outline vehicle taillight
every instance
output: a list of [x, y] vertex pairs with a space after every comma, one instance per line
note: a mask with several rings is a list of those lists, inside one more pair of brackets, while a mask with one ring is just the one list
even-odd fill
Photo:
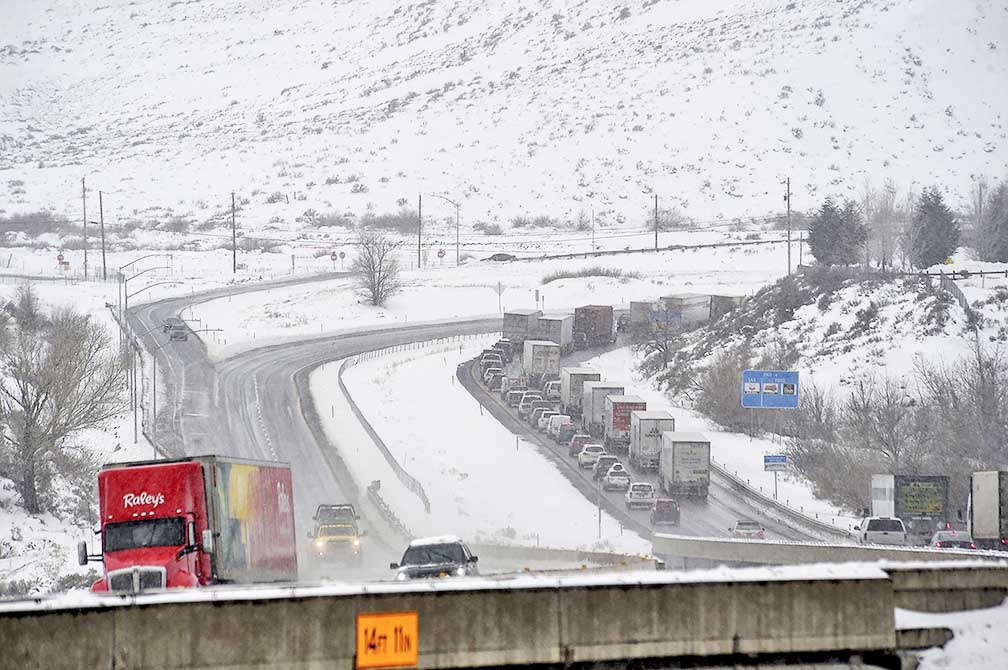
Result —
[[1000, 541], [1001, 544], [1004, 545], [1008, 544], [1008, 540], [1005, 539], [1007, 538], [1001, 538]]
[[944, 544], [940, 541], [937, 541], [935, 546], [938, 547], [942, 547], [943, 545]]
[[761, 530], [757, 532], [757, 537], [762, 538], [764, 537], [764, 532]]
[[977, 549], [977, 545], [975, 543], [971, 543], [970, 546], [971, 549]]

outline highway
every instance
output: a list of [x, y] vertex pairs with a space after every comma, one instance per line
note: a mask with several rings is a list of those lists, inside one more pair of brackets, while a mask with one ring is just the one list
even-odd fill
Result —
[[[593, 480], [591, 470], [578, 468], [576, 458], [568, 456], [566, 445], [560, 445], [532, 428], [517, 416], [517, 411], [503, 403], [499, 394], [489, 392], [478, 380], [478, 360], [473, 359], [458, 367], [457, 376], [468, 391], [511, 431], [534, 443], [555, 462], [560, 470], [574, 486], [593, 502], [601, 495], [605, 509], [630, 529], [648, 537], [653, 530], [708, 537], [728, 536], [728, 529], [739, 519], [759, 519], [768, 532], [767, 538], [793, 540], [818, 538], [764, 517], [712, 478], [709, 496], [706, 500], [681, 499], [681, 525], [677, 527], [651, 527], [648, 510], [639, 509], [629, 510], [625, 508], [624, 493], [616, 491], [600, 491]], [[655, 475], [636, 472], [630, 469], [633, 481], [648, 481], [658, 486]]]
[[[358, 570], [318, 568], [311, 561], [307, 536], [299, 538], [301, 573], [308, 580], [331, 576], [371, 579], [389, 577], [388, 563], [399, 559], [405, 541], [389, 526], [351, 477], [340, 455], [339, 444], [329, 444], [312, 417], [315, 410], [307, 386], [311, 371], [322, 364], [379, 348], [461, 334], [487, 332], [499, 327], [499, 319], [459, 321], [384, 328], [371, 331], [317, 336], [246, 350], [214, 364], [208, 357], [206, 347], [198, 337], [172, 343], [160, 328], [165, 317], [179, 315], [188, 306], [231, 295], [308, 282], [338, 279], [343, 275], [331, 274], [265, 283], [240, 285], [133, 306], [128, 317], [134, 332], [142, 334], [145, 348], [157, 358], [161, 403], [154, 438], [158, 449], [167, 457], [206, 453], [290, 462], [294, 472], [296, 522], [300, 535], [312, 526], [311, 518], [317, 504], [350, 501], [357, 505], [369, 534], [367, 540], [368, 554]], [[704, 536], [723, 536], [738, 518], [758, 518], [753, 509], [714, 481], [709, 501], [682, 501], [682, 524], [675, 532]], [[539, 444], [578, 490], [594, 503], [597, 494], [589, 473], [578, 469], [576, 463], [551, 442], [532, 432], [476, 384], [470, 375], [458, 375], [506, 427]], [[624, 510], [622, 493], [603, 493], [606, 508], [628, 528], [647, 537], [651, 531], [646, 510]], [[811, 536], [764, 518], [770, 536], [785, 539], [804, 539]]]
[[[500, 324], [495, 320], [459, 321], [317, 337], [250, 350], [215, 364], [208, 359], [205, 345], [195, 336], [186, 341], [169, 342], [160, 325], [165, 317], [179, 315], [186, 306], [232, 294], [266, 289], [264, 284], [220, 289], [131, 307], [129, 321], [136, 333], [143, 333], [144, 346], [157, 357], [160, 378], [166, 390], [161, 397], [173, 399], [159, 410], [155, 439], [157, 447], [168, 457], [205, 453], [290, 462], [295, 486], [295, 519], [299, 534], [299, 565], [303, 580], [329, 577], [389, 578], [388, 563], [400, 559], [404, 541], [392, 531], [349, 475], [337, 451], [339, 445], [319, 444], [309, 418], [313, 408], [307, 390], [307, 380], [312, 368], [372, 349], [458, 334], [484, 332]], [[366, 539], [368, 552], [358, 570], [315, 565], [308, 551], [310, 544], [304, 535], [312, 526], [311, 518], [318, 503], [354, 501], [370, 534]], [[268, 284], [273, 287], [306, 281], [302, 278]], [[335, 276], [323, 275], [308, 281], [324, 281]]]

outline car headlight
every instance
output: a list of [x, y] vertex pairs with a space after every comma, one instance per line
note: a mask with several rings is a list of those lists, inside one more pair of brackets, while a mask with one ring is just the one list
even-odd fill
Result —
[[353, 541], [353, 545], [356, 547], [360, 546], [360, 540], [356, 538]]
[[405, 572], [401, 571], [397, 573], [396, 578], [399, 581], [403, 581], [407, 579], [407, 576]]
[[316, 548], [320, 549], [324, 548], [325, 545], [324, 541], [320, 540], [316, 540], [314, 544]]
[[461, 567], [457, 568], [456, 573], [459, 576], [465, 576], [466, 572], [465, 567], [459, 566]]

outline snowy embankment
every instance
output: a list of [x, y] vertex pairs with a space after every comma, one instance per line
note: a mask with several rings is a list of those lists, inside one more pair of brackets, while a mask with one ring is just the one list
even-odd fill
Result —
[[954, 612], [925, 613], [901, 609], [895, 609], [896, 629], [929, 628], [949, 628], [954, 637], [942, 647], [937, 647], [918, 652], [919, 670], [937, 670], [949, 668], [1004, 668], [1008, 657], [1008, 638], [1004, 633], [1008, 628], [1008, 600], [996, 607]]
[[[628, 394], [638, 395], [647, 402], [649, 410], [668, 410], [676, 420], [676, 431], [704, 433], [711, 441], [711, 458], [724, 469], [740, 478], [753, 488], [771, 497], [775, 494], [774, 473], [763, 470], [763, 455], [783, 453], [784, 447], [778, 440], [724, 431], [696, 412], [676, 404], [663, 392], [655, 390], [650, 380], [642, 379], [636, 371], [637, 360], [630, 348], [622, 348], [586, 361], [584, 365], [597, 369], [602, 375], [603, 380], [623, 384]], [[856, 523], [857, 518], [814, 496], [811, 483], [795, 472], [780, 472], [777, 477], [777, 500], [801, 512], [846, 530]]]
[[[98, 520], [87, 512], [89, 503], [95, 505], [97, 500], [96, 479], [79, 477], [76, 483], [58, 475], [54, 480], [52, 492], [44, 497], [42, 503], [47, 512], [31, 516], [24, 509], [13, 481], [0, 476], [0, 596], [43, 592], [82, 582], [73, 575], [85, 575], [90, 568], [77, 565], [76, 543], [86, 539], [94, 552], [98, 541], [90, 531]], [[103, 426], [72, 435], [66, 448], [90, 453], [97, 464], [151, 458], [154, 451], [141, 433], [134, 443], [133, 414], [127, 409]], [[65, 285], [61, 283], [37, 282], [33, 284], [46, 309], [70, 305], [88, 314], [108, 328], [113, 342], [118, 339], [115, 322], [104, 303], [115, 302], [116, 285], [93, 282]], [[0, 305], [14, 298], [17, 286], [8, 280], [0, 285]], [[121, 396], [128, 406], [128, 394], [124, 385]]]
[[456, 533], [473, 542], [532, 545], [641, 554], [650, 552], [650, 542], [622, 528], [619, 522], [603, 512], [601, 540], [598, 536], [598, 512], [533, 445], [517, 438], [480, 407], [454, 377], [458, 364], [475, 356], [493, 337], [457, 345], [434, 345], [421, 350], [409, 350], [365, 361], [347, 370], [343, 378], [352, 396], [400, 464], [423, 485], [432, 506], [429, 515], [419, 499], [401, 485], [376, 447], [358, 434], [356, 422], [349, 427], [347, 413], [334, 410], [341, 404], [336, 380], [337, 362], [314, 371], [310, 385], [328, 434], [338, 444], [358, 483], [381, 479], [381, 494], [415, 535]]

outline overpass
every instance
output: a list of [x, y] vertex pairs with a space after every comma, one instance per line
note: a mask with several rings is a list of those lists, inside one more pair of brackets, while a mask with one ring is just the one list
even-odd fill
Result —
[[949, 562], [926, 564], [857, 563], [710, 570], [685, 573], [637, 571], [605, 574], [525, 575], [405, 582], [212, 588], [120, 596], [72, 594], [46, 599], [0, 603], [0, 646], [4, 667], [87, 668], [297, 668], [410, 667], [436, 669], [518, 666], [557, 667], [612, 663], [745, 664], [859, 660], [891, 668], [901, 667], [900, 649], [945, 642], [945, 630], [896, 630], [894, 608], [955, 610], [999, 603], [1008, 593], [1008, 567], [1005, 563]]

